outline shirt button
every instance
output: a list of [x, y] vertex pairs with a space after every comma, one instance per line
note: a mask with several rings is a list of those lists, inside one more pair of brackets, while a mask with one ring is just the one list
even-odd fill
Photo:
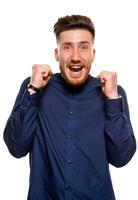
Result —
[[67, 163], [70, 164], [71, 164], [71, 160], [68, 160]]
[[71, 139], [71, 135], [68, 135], [68, 139]]
[[74, 113], [72, 111], [68, 111], [70, 112], [68, 113], [72, 115]]

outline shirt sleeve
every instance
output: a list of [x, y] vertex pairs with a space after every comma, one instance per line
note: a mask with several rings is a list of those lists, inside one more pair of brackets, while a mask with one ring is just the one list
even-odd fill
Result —
[[129, 111], [126, 94], [124, 90], [121, 86], [118, 86], [118, 93], [123, 97], [116, 99], [111, 99], [113, 100], [106, 99], [105, 102], [106, 118], [105, 129], [105, 133], [107, 152], [108, 162], [117, 167], [121, 167], [128, 163], [130, 161], [136, 150], [136, 141], [134, 135], [133, 130], [130, 119]]
[[19, 158], [25, 156], [30, 150], [32, 146], [33, 140], [35, 133], [37, 125], [37, 116], [39, 105], [41, 94], [35, 93], [32, 96], [27, 89], [27, 86], [30, 81], [30, 78], [27, 78], [22, 84], [20, 90], [18, 94], [13, 108], [5, 127], [4, 132], [4, 140], [9, 150], [9, 151], [14, 157]]

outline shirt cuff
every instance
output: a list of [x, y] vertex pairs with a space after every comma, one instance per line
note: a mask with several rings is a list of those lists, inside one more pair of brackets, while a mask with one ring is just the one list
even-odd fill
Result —
[[107, 113], [109, 113], [114, 114], [119, 113], [124, 111], [124, 101], [123, 97], [121, 97], [117, 99], [106, 99], [105, 102], [105, 108]]
[[29, 89], [26, 89], [21, 99], [21, 102], [20, 102], [23, 106], [28, 107], [31, 105], [35, 107], [39, 106], [39, 103], [41, 98], [39, 97], [41, 97], [41, 93], [35, 93], [31, 95], [30, 94], [28, 90]]

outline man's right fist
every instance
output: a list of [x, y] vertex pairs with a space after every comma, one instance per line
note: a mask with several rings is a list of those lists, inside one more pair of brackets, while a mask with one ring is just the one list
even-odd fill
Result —
[[36, 87], [36, 88], [41, 89], [47, 84], [53, 74], [49, 66], [50, 65], [42, 64], [34, 64], [32, 67], [32, 74], [30, 84], [31, 84]]

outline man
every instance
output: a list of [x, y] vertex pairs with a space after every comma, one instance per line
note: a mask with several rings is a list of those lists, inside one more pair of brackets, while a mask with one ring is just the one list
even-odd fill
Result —
[[57, 42], [57, 47], [55, 50], [55, 57], [59, 64], [61, 73], [53, 74], [49, 66], [37, 64], [33, 65], [31, 78], [26, 79], [22, 85], [11, 114], [6, 125], [4, 133], [4, 139], [12, 155], [18, 158], [23, 157], [29, 152], [30, 156], [30, 184], [28, 200], [114, 200], [115, 198], [110, 177], [109, 168], [109, 163], [117, 167], [121, 167], [129, 162], [136, 150], [136, 144], [129, 116], [128, 106], [125, 91], [119, 86], [117, 86], [117, 73], [104, 71], [99, 74], [97, 78], [92, 77], [89, 73], [95, 56], [94, 42], [95, 30], [93, 23], [87, 16], [73, 15], [60, 18], [54, 26]]

